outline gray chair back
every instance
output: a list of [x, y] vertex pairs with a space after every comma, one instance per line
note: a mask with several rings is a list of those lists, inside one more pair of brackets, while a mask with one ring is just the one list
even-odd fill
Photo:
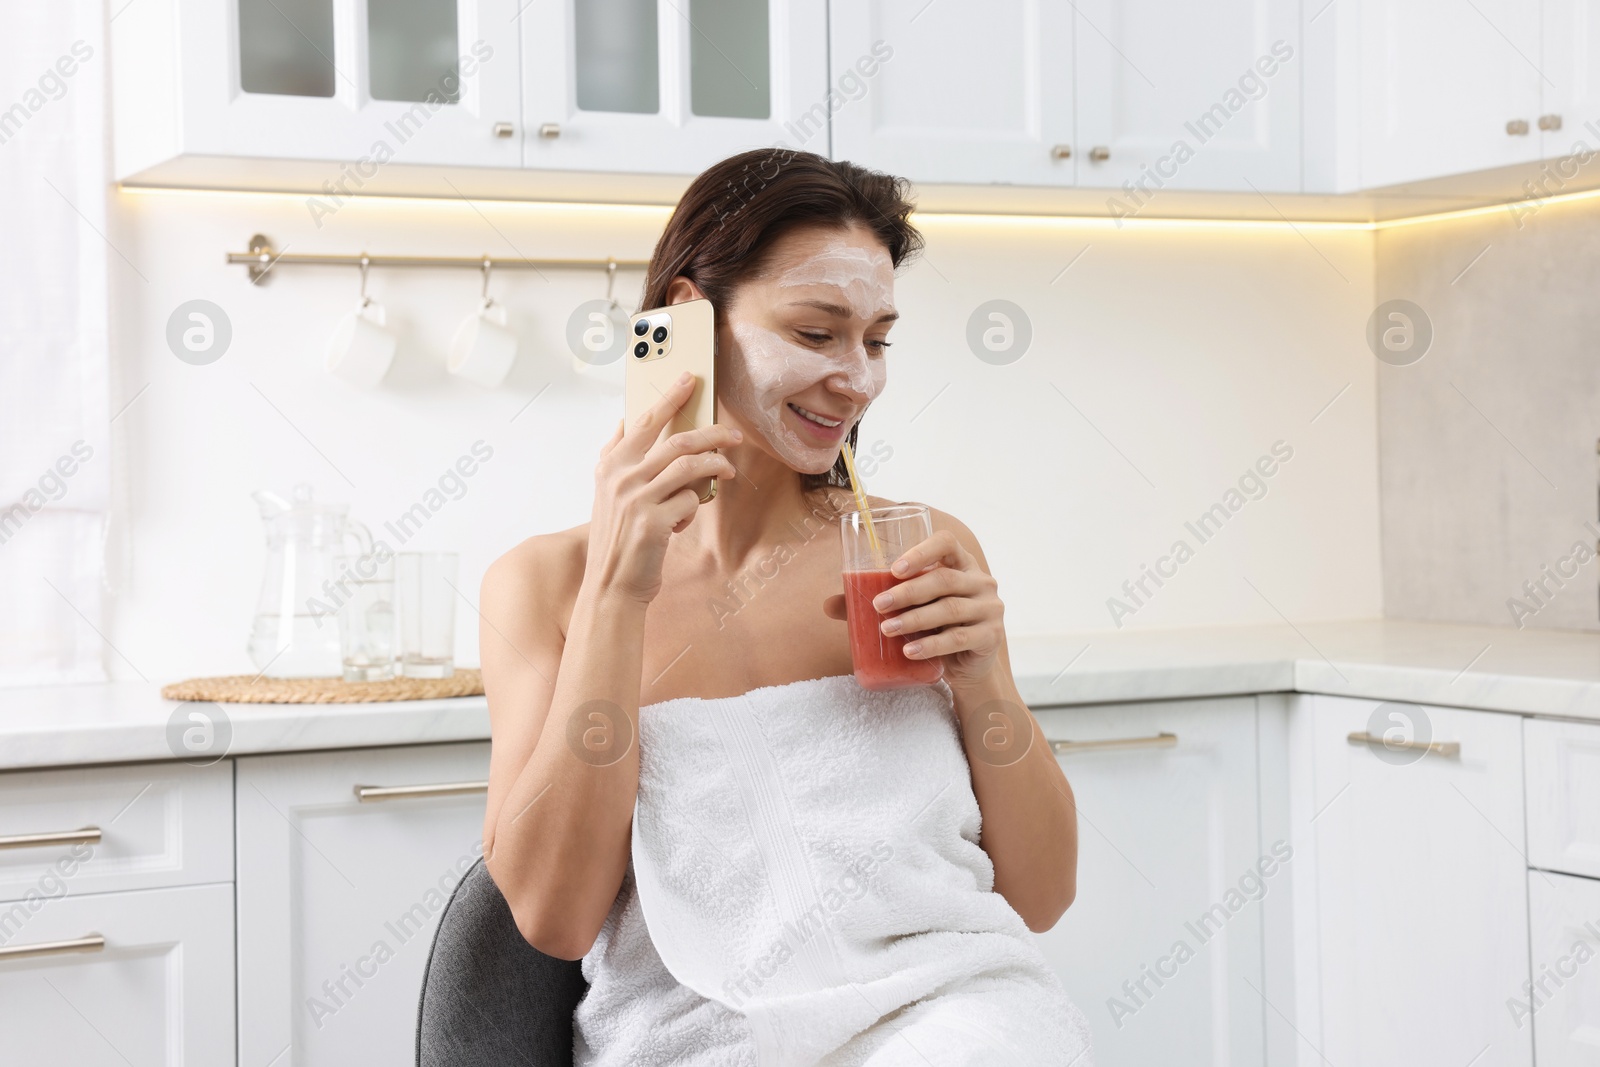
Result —
[[516, 926], [509, 908], [480, 858], [457, 885], [441, 917], [424, 971], [417, 1023], [417, 1067], [571, 1067], [573, 1060], [573, 1011], [587, 989], [579, 963], [547, 956], [528, 944]]

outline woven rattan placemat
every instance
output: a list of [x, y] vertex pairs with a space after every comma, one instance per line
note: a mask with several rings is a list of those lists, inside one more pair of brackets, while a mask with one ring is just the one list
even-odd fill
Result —
[[191, 679], [162, 687], [161, 695], [168, 700], [244, 703], [324, 704], [405, 701], [482, 695], [484, 691], [480, 670], [461, 667], [451, 677], [439, 679], [401, 678], [380, 682], [346, 682], [338, 678], [304, 678], [282, 679], [242, 675]]

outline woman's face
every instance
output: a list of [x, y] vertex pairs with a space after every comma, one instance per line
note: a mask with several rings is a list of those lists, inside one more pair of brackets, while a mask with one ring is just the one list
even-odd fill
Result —
[[777, 239], [760, 274], [739, 285], [718, 333], [717, 387], [720, 419], [745, 429], [752, 440], [799, 472], [821, 474], [833, 467], [847, 433], [886, 385], [886, 336], [897, 314], [893, 306], [894, 269], [886, 248], [867, 228], [854, 226], [843, 229], [801, 227]]

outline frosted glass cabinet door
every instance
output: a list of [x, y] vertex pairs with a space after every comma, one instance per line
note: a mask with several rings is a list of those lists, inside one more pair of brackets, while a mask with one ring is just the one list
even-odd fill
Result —
[[[224, 883], [163, 889], [65, 895], [52, 900], [19, 923], [4, 920], [8, 907], [0, 907], [0, 928], [7, 932], [0, 947], [0, 1063], [22, 1067], [57, 1065], [76, 1067], [186, 1067], [234, 1064], [234, 1004], [233, 887]], [[86, 941], [103, 938], [101, 946], [85, 951], [47, 951], [47, 946]]]
[[1148, 194], [1158, 199], [1160, 189], [1299, 192], [1301, 188], [1299, 4], [1294, 0], [1228, 0], [1199, 4], [1175, 4], [1167, 0], [1086, 0], [1076, 5], [1078, 91], [1079, 185], [1120, 189], [1131, 181], [1139, 192], [1123, 196], [1131, 209], [1142, 209]]
[[1072, 186], [1082, 164], [1073, 133], [1074, 62], [1071, 5], [1040, 0], [854, 0], [831, 7], [830, 54], [833, 84], [845, 88], [833, 117], [833, 156], [925, 182]]
[[[1095, 1063], [1103, 1067], [1265, 1067], [1263, 993], [1279, 1004], [1285, 1001], [1264, 979], [1262, 900], [1289, 890], [1282, 843], [1261, 842], [1257, 800], [1255, 699], [1245, 697], [1045, 710], [1035, 713], [1048, 739], [1078, 741], [1135, 740], [1176, 735], [1176, 743], [1069, 751], [1059, 756], [1079, 806], [1078, 897], [1057, 925], [1039, 938], [1040, 945], [1093, 1031]], [[1268, 874], [1257, 866], [1269, 856]]]
[[[1321, 985], [1321, 1056], [1332, 1064], [1488, 1064], [1528, 1067], [1533, 1063], [1532, 1028], [1518, 1025], [1506, 1005], [1528, 979], [1529, 941], [1521, 720], [1514, 715], [1322, 696], [1298, 697], [1296, 713], [1311, 716], [1318, 945]], [[1455, 755], [1351, 741], [1352, 732], [1407, 743], [1459, 744]], [[1315, 1056], [1302, 1056], [1302, 1063], [1323, 1062]]]
[[[550, 0], [525, 6], [519, 17], [524, 63], [525, 167], [662, 174], [695, 174], [717, 160], [747, 149], [781, 144], [826, 153], [827, 73], [827, 0]], [[816, 125], [820, 113], [823, 133], [808, 139], [800, 134]]]
[[122, 175], [175, 154], [331, 161], [329, 181], [355, 193], [388, 162], [520, 167], [520, 56], [513, 0], [171, 0], [164, 4], [129, 4], [111, 25], [118, 139], [117, 166]]
[[297, 1067], [411, 1063], [414, 1059], [416, 1013], [422, 973], [441, 911], [456, 883], [480, 855], [484, 794], [400, 797], [362, 802], [354, 793], [356, 785], [398, 787], [475, 782], [487, 778], [489, 744], [477, 742], [370, 750], [247, 757], [237, 760], [239, 971], [239, 1064], [293, 1064]]

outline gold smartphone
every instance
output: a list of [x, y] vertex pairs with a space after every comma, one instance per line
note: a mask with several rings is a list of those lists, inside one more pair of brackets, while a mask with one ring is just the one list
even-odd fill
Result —
[[[629, 424], [664, 397], [668, 389], [684, 370], [697, 375], [694, 391], [675, 417], [671, 433], [707, 428], [715, 423], [715, 330], [713, 305], [706, 299], [697, 299], [635, 314], [630, 321], [629, 345], [626, 355], [626, 418]], [[702, 504], [711, 500], [716, 494], [716, 479], [708, 478], [693, 485]]]

